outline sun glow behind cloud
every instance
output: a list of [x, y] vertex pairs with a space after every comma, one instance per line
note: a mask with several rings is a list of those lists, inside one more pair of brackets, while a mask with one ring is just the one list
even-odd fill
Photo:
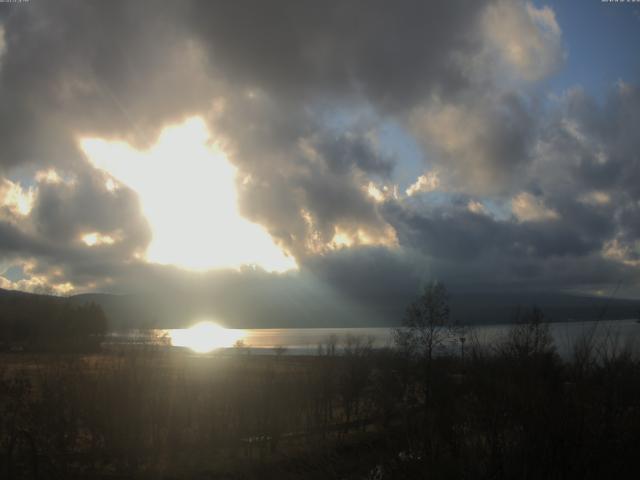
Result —
[[90, 247], [96, 246], [107, 245], [111, 245], [115, 243], [115, 239], [109, 235], [104, 235], [98, 232], [93, 232], [82, 235], [81, 239], [84, 244]]
[[178, 125], [165, 128], [154, 146], [145, 151], [136, 150], [127, 143], [96, 138], [81, 138], [79, 143], [90, 162], [139, 194], [143, 211], [151, 226], [153, 238], [145, 255], [148, 261], [196, 270], [219, 268], [238, 268], [244, 265], [255, 265], [270, 271], [281, 272], [298, 267], [295, 261], [278, 247], [265, 229], [244, 219], [238, 211], [235, 183], [236, 170], [219, 147], [211, 144], [210, 132], [201, 117], [193, 117]]

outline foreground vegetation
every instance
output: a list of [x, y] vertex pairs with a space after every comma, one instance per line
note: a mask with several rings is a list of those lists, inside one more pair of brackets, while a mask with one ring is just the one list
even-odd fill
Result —
[[431, 478], [619, 478], [633, 471], [640, 440], [640, 362], [624, 351], [599, 356], [587, 346], [577, 347], [573, 361], [563, 363], [550, 347], [529, 349], [513, 337], [492, 350], [467, 348], [466, 358], [435, 357], [429, 366], [401, 351], [374, 351], [361, 339], [349, 338], [340, 354], [330, 341], [317, 357], [235, 355], [202, 357], [179, 352], [134, 349], [120, 355], [5, 355], [2, 362], [0, 390], [2, 467], [8, 478], [32, 478], [37, 468], [39, 478], [204, 478], [254, 478], [299, 478], [411, 478], [425, 472]]
[[[423, 478], [627, 478], [633, 476], [640, 443], [640, 362], [633, 352], [612, 342], [605, 345], [588, 336], [575, 343], [571, 359], [558, 357], [540, 310], [524, 311], [508, 335], [494, 345], [479, 345], [472, 333], [447, 324], [448, 312], [445, 292], [433, 287], [409, 310], [394, 349], [376, 350], [365, 337], [327, 338], [314, 356], [296, 357], [280, 349], [268, 357], [240, 348], [218, 355], [200, 356], [179, 350], [149, 346], [97, 353], [4, 353], [0, 359], [0, 475], [4, 478], [169, 478], [319, 478], [370, 479]], [[460, 349], [444, 349], [445, 339], [457, 339]]]

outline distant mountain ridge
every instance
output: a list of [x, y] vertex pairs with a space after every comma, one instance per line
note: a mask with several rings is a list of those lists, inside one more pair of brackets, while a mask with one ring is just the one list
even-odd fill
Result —
[[[150, 326], [162, 328], [175, 328], [185, 326], [201, 318], [223, 319], [227, 327], [244, 328], [272, 328], [394, 326], [400, 324], [407, 304], [406, 299], [401, 300], [376, 316], [367, 317], [355, 311], [352, 317], [335, 318], [329, 312], [326, 316], [316, 315], [321, 321], [312, 322], [304, 316], [305, 302], [293, 302], [283, 305], [280, 298], [273, 298], [273, 305], [261, 305], [256, 307], [257, 312], [248, 318], [241, 318], [222, 313], [213, 300], [201, 295], [181, 294], [152, 294], [130, 295], [86, 294], [69, 298], [74, 302], [94, 302], [100, 305], [113, 325], [125, 328]], [[640, 300], [611, 298], [546, 292], [518, 292], [514, 293], [482, 292], [467, 293], [454, 291], [450, 293], [451, 315], [454, 320], [467, 324], [488, 324], [509, 323], [516, 319], [518, 309], [535, 305], [542, 309], [547, 320], [553, 321], [639, 318], [640, 312]], [[260, 308], [265, 311], [264, 317], [260, 315]]]
[[[330, 305], [307, 305], [301, 301], [290, 301], [286, 303], [280, 298], [262, 298], [257, 301], [237, 302], [242, 314], [232, 315], [236, 304], [221, 306], [218, 298], [209, 297], [203, 292], [174, 292], [120, 295], [103, 293], [90, 293], [64, 297], [59, 297], [0, 289], [0, 305], [12, 298], [20, 298], [22, 302], [31, 297], [34, 301], [45, 298], [55, 302], [68, 302], [73, 305], [96, 304], [102, 308], [107, 318], [110, 329], [117, 330], [135, 328], [178, 328], [190, 325], [198, 320], [209, 318], [235, 328], [280, 328], [394, 326], [400, 324], [408, 299], [401, 299], [377, 315], [366, 316], [362, 310], [350, 314], [344, 311], [342, 317], [334, 316]], [[454, 320], [467, 324], [488, 324], [509, 323], [516, 319], [518, 308], [526, 308], [535, 305], [541, 308], [547, 321], [553, 321], [638, 318], [640, 314], [640, 300], [622, 299], [548, 292], [454, 292], [450, 293], [451, 314]], [[305, 316], [306, 310], [313, 310], [314, 317]], [[322, 308], [327, 308], [327, 314], [323, 315]]]

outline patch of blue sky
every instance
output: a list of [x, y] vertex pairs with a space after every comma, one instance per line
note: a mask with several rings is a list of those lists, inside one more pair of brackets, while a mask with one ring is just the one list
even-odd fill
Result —
[[382, 149], [388, 154], [398, 159], [395, 171], [394, 179], [398, 185], [399, 189], [403, 191], [416, 181], [417, 178], [429, 169], [426, 157], [424, 152], [415, 139], [398, 121], [393, 119], [384, 121], [379, 129], [378, 136]]
[[382, 154], [395, 160], [393, 180], [402, 191], [415, 182], [417, 178], [430, 168], [425, 159], [425, 154], [416, 140], [396, 118], [381, 118], [370, 106], [364, 105], [355, 106], [351, 105], [343, 107], [334, 105], [330, 108], [323, 108], [320, 114], [324, 125], [330, 129], [340, 132], [366, 127], [372, 129], [376, 134], [379, 143], [379, 147]]
[[533, 1], [537, 8], [546, 5], [553, 9], [562, 32], [566, 58], [559, 71], [544, 82], [551, 94], [560, 95], [568, 89], [577, 86], [581, 87], [598, 101], [602, 102], [618, 81], [633, 83], [640, 81], [640, 56], [637, 48], [640, 43], [640, 2], [622, 2], [595, 0], [569, 1], [564, 0]]
[[409, 197], [404, 198], [403, 202], [405, 206], [420, 212], [438, 211], [445, 212], [451, 208], [458, 209], [466, 209], [471, 201], [478, 202], [484, 207], [486, 214], [498, 221], [508, 221], [512, 219], [511, 202], [508, 200], [489, 197], [484, 197], [470, 196], [463, 193], [442, 191], [437, 190], [428, 192], [422, 192]]
[[23, 189], [27, 189], [31, 187], [35, 187], [37, 183], [35, 178], [37, 170], [33, 166], [25, 165], [21, 165], [14, 168], [9, 171], [6, 177], [13, 182], [20, 184]]
[[350, 104], [346, 106], [337, 105], [333, 103], [327, 105], [323, 104], [314, 106], [314, 112], [318, 114], [323, 125], [331, 130], [338, 132], [348, 131], [364, 123], [370, 123], [377, 119], [373, 109], [366, 105], [354, 105]]
[[481, 198], [483, 199], [478, 199], [483, 205], [489, 214], [497, 220], [504, 221], [511, 219], [513, 215], [511, 208], [511, 202], [492, 198]]
[[11, 264], [6, 264], [4, 263], [0, 265], [0, 276], [5, 278], [12, 282], [16, 282], [26, 278], [26, 276], [21, 265]]

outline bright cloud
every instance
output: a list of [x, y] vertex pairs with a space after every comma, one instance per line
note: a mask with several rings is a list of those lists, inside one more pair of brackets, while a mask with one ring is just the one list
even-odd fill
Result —
[[[0, 288], [5, 289], [26, 291], [35, 293], [59, 295], [67, 295], [73, 293], [76, 287], [64, 278], [64, 272], [57, 268], [46, 271], [42, 271], [34, 260], [30, 259], [26, 259], [7, 264], [0, 271]], [[22, 271], [22, 278], [11, 280], [5, 276], [8, 267], [19, 267]]]
[[605, 192], [599, 191], [592, 191], [583, 195], [578, 199], [583, 203], [593, 206], [601, 206], [609, 204], [611, 202], [611, 198], [609, 194]]
[[81, 240], [84, 244], [90, 247], [96, 246], [107, 245], [111, 245], [115, 243], [116, 239], [112, 236], [108, 235], [104, 235], [98, 232], [92, 232], [81, 235]]
[[613, 260], [632, 267], [640, 267], [640, 241], [637, 240], [630, 243], [625, 243], [618, 238], [614, 238], [604, 243], [602, 251], [602, 254], [605, 258]]
[[26, 216], [31, 212], [36, 194], [35, 190], [32, 188], [23, 188], [20, 183], [15, 183], [7, 179], [2, 179], [0, 185], [0, 206], [6, 208], [11, 214], [22, 216]]
[[475, 200], [470, 200], [467, 205], [467, 209], [473, 213], [478, 214], [487, 214], [487, 210], [484, 205], [480, 202]]
[[512, 1], [499, 1], [489, 6], [486, 11], [482, 23], [484, 34], [491, 49], [497, 53], [501, 63], [510, 69], [514, 77], [523, 79], [527, 81], [536, 81], [548, 75], [557, 68], [562, 59], [561, 30], [556, 20], [554, 11], [547, 7], [538, 8], [527, 2], [524, 9], [522, 2]]
[[523, 192], [512, 199], [512, 211], [519, 222], [535, 222], [551, 220], [555, 220], [559, 218], [559, 216], [557, 212], [546, 207], [541, 199], [537, 198], [529, 193]]
[[428, 192], [436, 190], [440, 185], [440, 180], [437, 172], [427, 172], [427, 173], [418, 177], [415, 182], [406, 189], [406, 196], [412, 196], [419, 193]]
[[389, 199], [398, 199], [398, 190], [396, 184], [390, 187], [386, 185], [379, 186], [372, 182], [369, 182], [366, 187], [366, 191], [369, 197], [373, 198], [377, 203], [381, 203]]
[[[3, 61], [2, 60], [2, 56], [3, 56], [6, 50], [6, 46], [5, 33], [4, 27], [0, 24], [0, 62]], [[1, 67], [1, 63], [0, 63], [0, 68]]]
[[305, 246], [307, 251], [316, 254], [322, 254], [339, 249], [357, 246], [371, 246], [375, 245], [379, 246], [394, 247], [398, 246], [398, 241], [395, 229], [387, 224], [377, 227], [362, 225], [351, 225], [347, 224], [335, 225], [333, 229], [333, 235], [329, 238], [324, 238], [322, 234], [317, 227], [317, 223], [311, 212], [302, 209], [300, 213], [306, 224], [307, 228], [306, 237], [307, 241]]

